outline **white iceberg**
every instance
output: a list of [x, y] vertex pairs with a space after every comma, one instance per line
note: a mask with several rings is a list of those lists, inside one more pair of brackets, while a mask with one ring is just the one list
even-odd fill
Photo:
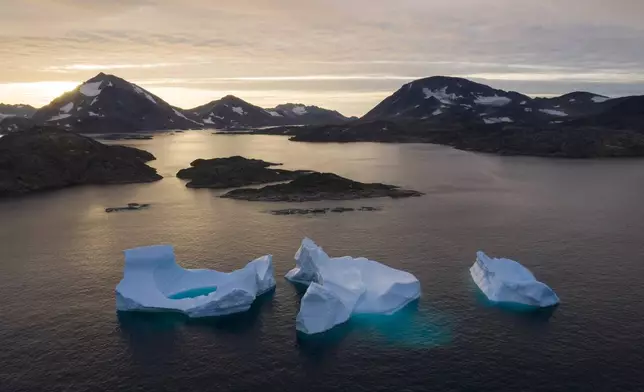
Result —
[[347, 321], [354, 314], [393, 314], [421, 296], [420, 283], [411, 273], [398, 270], [368, 259], [347, 257], [331, 258], [310, 239], [305, 238], [295, 256], [296, 267], [287, 273], [286, 277], [289, 281], [309, 286], [301, 301], [301, 305], [296, 321], [296, 329], [307, 334], [321, 333]]
[[477, 260], [469, 270], [474, 281], [489, 300], [494, 302], [520, 304], [535, 307], [550, 307], [559, 303], [559, 299], [552, 289], [545, 284], [538, 281], [530, 271], [519, 263], [508, 259], [491, 258], [479, 250], [477, 254]]
[[190, 317], [203, 317], [218, 316], [247, 311], [258, 296], [273, 289], [276, 283], [273, 275], [272, 256], [267, 255], [250, 262], [244, 268], [228, 273], [205, 269], [185, 269], [176, 264], [173, 247], [166, 244], [125, 250], [124, 277], [116, 288], [116, 303], [118, 311], [171, 311], [184, 313]]

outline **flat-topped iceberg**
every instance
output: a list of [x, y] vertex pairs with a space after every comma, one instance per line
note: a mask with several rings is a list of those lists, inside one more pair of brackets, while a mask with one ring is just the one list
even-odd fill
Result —
[[491, 258], [479, 250], [477, 254], [477, 260], [469, 270], [474, 281], [489, 300], [494, 302], [520, 304], [535, 307], [550, 307], [559, 303], [559, 299], [552, 289], [545, 284], [537, 280], [529, 270], [516, 261], [500, 258]]
[[420, 283], [411, 273], [398, 270], [368, 259], [347, 257], [331, 258], [310, 239], [305, 238], [295, 256], [296, 267], [287, 273], [286, 277], [289, 281], [309, 286], [301, 301], [301, 305], [296, 321], [296, 329], [308, 335], [323, 332], [345, 322], [354, 314], [393, 314], [420, 296]]
[[272, 256], [267, 255], [250, 262], [244, 268], [228, 273], [205, 269], [185, 269], [176, 264], [173, 247], [167, 244], [125, 250], [124, 277], [116, 288], [116, 303], [118, 311], [172, 311], [184, 313], [190, 317], [203, 317], [218, 316], [247, 311], [257, 297], [275, 287], [272, 262]]

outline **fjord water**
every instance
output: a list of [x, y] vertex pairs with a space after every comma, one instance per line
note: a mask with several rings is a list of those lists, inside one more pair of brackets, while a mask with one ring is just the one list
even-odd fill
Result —
[[[157, 183], [102, 187], [79, 187], [0, 202], [0, 391], [251, 391], [393, 391], [641, 391], [644, 357], [644, 304], [641, 287], [644, 276], [644, 203], [644, 160], [566, 160], [484, 155], [431, 145], [293, 143], [282, 137], [212, 135], [206, 132], [189, 132], [126, 143], [150, 151], [159, 158], [153, 164], [165, 178]], [[175, 244], [179, 264], [189, 268], [234, 269], [267, 252], [274, 255], [277, 291], [261, 298], [248, 313], [222, 319], [190, 320], [171, 314], [116, 314], [114, 288], [122, 276], [123, 249], [161, 243]], [[294, 322], [302, 291], [281, 278], [293, 265], [293, 256], [303, 236], [310, 236], [332, 255], [365, 256], [416, 274], [422, 285], [422, 298], [392, 317], [360, 316], [320, 337], [297, 336]], [[382, 211], [306, 216], [273, 216], [265, 211], [296, 205], [244, 202], [217, 198], [221, 191], [187, 189], [174, 174], [194, 159], [238, 155], [284, 163], [286, 168], [330, 171], [358, 180], [391, 183], [426, 192], [425, 197], [401, 200], [385, 199], [308, 203], [304, 206], [379, 206]], [[524, 312], [490, 306], [471, 281], [468, 270], [480, 248], [490, 255], [517, 259], [556, 291], [563, 303], [553, 312]], [[153, 203], [150, 209], [106, 214], [105, 207], [123, 206], [130, 202]]]

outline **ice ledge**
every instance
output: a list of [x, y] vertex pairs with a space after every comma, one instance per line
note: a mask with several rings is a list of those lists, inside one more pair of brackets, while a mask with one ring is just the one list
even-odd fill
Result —
[[119, 311], [179, 312], [192, 317], [205, 317], [218, 316], [247, 311], [258, 296], [275, 288], [275, 282], [271, 255], [264, 256], [250, 262], [244, 268], [228, 273], [205, 269], [184, 269], [176, 263], [173, 247], [167, 244], [125, 250], [124, 276], [116, 288], [116, 306]]

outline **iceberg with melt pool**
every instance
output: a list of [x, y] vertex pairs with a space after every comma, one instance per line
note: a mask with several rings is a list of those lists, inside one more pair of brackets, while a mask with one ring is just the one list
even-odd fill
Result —
[[183, 313], [191, 317], [205, 317], [218, 316], [247, 311], [258, 296], [269, 291], [275, 287], [275, 282], [272, 263], [272, 256], [267, 255], [250, 262], [244, 268], [228, 273], [205, 269], [184, 269], [176, 263], [173, 247], [168, 245], [159, 245], [125, 250], [124, 276], [116, 288], [116, 306], [118, 311], [170, 311]]
[[347, 321], [354, 314], [381, 314], [388, 315], [394, 313], [420, 297], [420, 282], [410, 273], [392, 268], [378, 262], [364, 258], [343, 257], [331, 258], [310, 239], [305, 238], [295, 256], [296, 267], [287, 273], [286, 278], [292, 282], [307, 285], [307, 290], [301, 301], [300, 310], [296, 319], [296, 330], [308, 334], [321, 333]]
[[529, 270], [516, 261], [500, 258], [491, 258], [479, 250], [477, 254], [477, 259], [470, 271], [473, 280], [490, 301], [500, 303], [508, 303], [526, 305], [532, 307], [550, 307], [559, 304], [559, 298], [549, 286], [537, 280]]

